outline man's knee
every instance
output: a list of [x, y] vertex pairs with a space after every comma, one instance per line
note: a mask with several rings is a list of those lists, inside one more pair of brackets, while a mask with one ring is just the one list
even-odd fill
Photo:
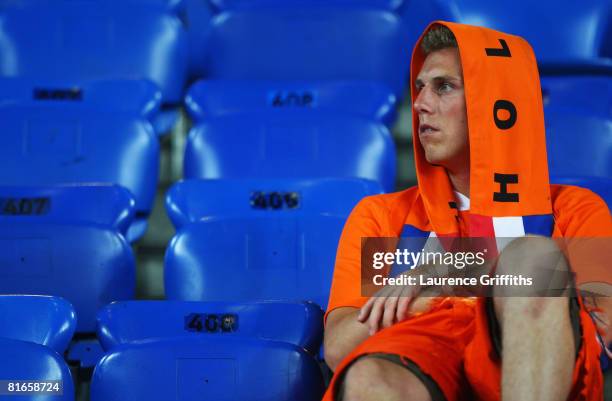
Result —
[[503, 328], [506, 315], [528, 320], [533, 319], [540, 319], [543, 314], [559, 315], [568, 313], [568, 298], [572, 293], [571, 288], [573, 284], [570, 268], [558, 243], [554, 240], [546, 237], [532, 236], [526, 236], [514, 240], [507, 245], [500, 255], [496, 269], [496, 275], [522, 278], [529, 281], [515, 282], [508, 284], [503, 282], [493, 289], [493, 299], [495, 315]]
[[500, 255], [497, 268], [507, 274], [521, 272], [529, 272], [533, 267], [538, 268], [551, 269], [557, 267], [567, 270], [564, 255], [556, 240], [546, 237], [530, 235], [513, 239], [504, 249]]
[[546, 237], [532, 236], [527, 236], [515, 239], [507, 245], [500, 255], [496, 267], [496, 276], [511, 277], [505, 281], [501, 281], [493, 291], [494, 297], [541, 296], [559, 296], [566, 295], [571, 283], [571, 273], [564, 254], [555, 240]]
[[387, 360], [371, 357], [362, 357], [349, 367], [344, 377], [342, 401], [369, 400], [391, 400], [432, 401], [429, 393], [422, 381], [404, 367]]

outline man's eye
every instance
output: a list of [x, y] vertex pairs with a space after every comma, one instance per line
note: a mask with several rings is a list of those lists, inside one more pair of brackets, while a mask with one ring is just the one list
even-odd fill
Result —
[[450, 83], [446, 82], [439, 84], [438, 91], [440, 93], [444, 93], [448, 92], [453, 89], [453, 87]]

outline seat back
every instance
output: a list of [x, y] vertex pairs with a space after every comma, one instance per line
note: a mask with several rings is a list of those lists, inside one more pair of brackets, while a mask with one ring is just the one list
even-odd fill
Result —
[[[338, 177], [348, 178], [355, 177], [379, 181], [388, 192], [394, 189], [396, 164], [394, 144], [388, 128], [378, 120], [387, 118], [392, 108], [394, 97], [381, 86], [374, 84], [341, 83], [335, 84], [305, 84], [300, 90], [300, 83], [281, 84], [263, 83], [231, 83], [198, 84], [193, 87], [187, 98], [188, 107], [196, 121], [187, 141], [184, 163], [184, 177], [189, 178], [279, 178], [292, 179]], [[228, 92], [217, 96], [226, 87]]]
[[74, 333], [76, 326], [76, 315], [74, 309], [70, 303], [64, 299], [58, 297], [23, 295], [0, 295], [0, 338], [8, 338], [35, 343], [49, 347], [61, 354], [65, 351]]
[[550, 173], [556, 175], [577, 175], [604, 177], [609, 177], [612, 172], [612, 119], [603, 119], [593, 116], [570, 115], [550, 111], [547, 116], [547, 143]]
[[3, 39], [0, 43], [0, 76], [58, 79], [69, 77], [78, 83], [93, 80], [125, 78], [152, 80], [161, 90], [165, 103], [180, 103], [187, 72], [187, 38], [184, 26], [176, 13], [180, 5], [175, 1], [105, 1], [99, 0], [78, 2], [67, 0], [51, 1], [22, 0], [5, 4], [0, 12], [0, 35]]
[[[270, 81], [264, 82], [244, 82], [216, 81], [196, 83], [190, 90], [185, 102], [195, 123], [187, 142], [184, 163], [184, 177], [189, 178], [283, 178], [287, 179], [339, 177], [360, 177], [380, 182], [387, 191], [394, 190], [396, 165], [394, 144], [388, 128], [379, 121], [389, 122], [393, 119], [395, 98], [385, 87], [375, 83], [353, 82], [319, 83]], [[228, 136], [236, 139], [228, 142]]]
[[[576, 176], [609, 177], [612, 173], [612, 78], [605, 76], [560, 76], [542, 78], [542, 87], [544, 96], [547, 146], [550, 172], [552, 176]], [[594, 90], [598, 96], [593, 96]]]
[[[168, 299], [199, 301], [247, 301], [277, 299], [293, 301], [311, 300], [322, 306], [326, 306], [333, 269], [337, 244], [345, 220], [353, 206], [364, 196], [380, 192], [379, 187], [358, 180], [348, 181], [342, 188], [342, 180], [304, 181], [261, 181], [241, 182], [237, 180], [230, 184], [236, 188], [232, 191], [214, 190], [216, 183], [203, 181], [177, 184], [168, 194], [167, 207], [177, 224], [178, 231], [168, 247], [165, 262], [165, 288]], [[198, 199], [203, 206], [210, 199], [210, 206], [182, 208], [186, 199]], [[216, 200], [210, 195], [226, 193], [226, 197]], [[219, 189], [229, 184], [219, 180]], [[233, 205], [239, 205], [233, 213], [229, 211]], [[327, 190], [337, 185], [339, 190]], [[175, 203], [173, 194], [179, 194]], [[188, 205], [196, 205], [194, 200]]]
[[304, 214], [298, 217], [291, 216], [236, 218], [210, 218], [204, 223], [196, 223], [184, 228], [172, 241], [166, 254], [164, 278], [166, 296], [170, 299], [218, 301], [232, 300], [242, 302], [257, 300], [278, 299], [292, 301], [312, 300], [322, 307], [326, 304], [332, 276], [336, 247], [346, 216], [324, 216]]
[[44, 188], [26, 187], [0, 187], [0, 290], [0, 294], [36, 294], [60, 296], [72, 303], [78, 317], [77, 332], [93, 332], [95, 328], [95, 315], [98, 309], [112, 301], [133, 299], [135, 286], [135, 263], [131, 248], [124, 236], [133, 219], [134, 211], [134, 200], [126, 189], [117, 186], [93, 184]]
[[185, 225], [202, 221], [212, 217], [272, 217], [280, 215], [301, 215], [306, 213], [333, 216], [346, 216], [358, 201], [365, 196], [382, 192], [380, 185], [373, 181], [361, 179], [346, 179], [328, 178], [315, 180], [257, 179], [193, 179], [180, 181], [170, 188], [166, 196], [166, 208], [169, 217], [178, 232]]
[[290, 344], [249, 338], [213, 336], [204, 336], [197, 338], [174, 338], [119, 345], [104, 357], [95, 368], [91, 386], [91, 401], [125, 401], [138, 400], [161, 401], [174, 400], [187, 401], [206, 400], [227, 401], [242, 400], [314, 401], [322, 398], [324, 387], [319, 367], [314, 358], [302, 349]]
[[[387, 191], [392, 191], [395, 187], [396, 161], [394, 144], [388, 129], [382, 124], [358, 118], [339, 118], [328, 115], [318, 115], [314, 116], [296, 112], [273, 118], [264, 114], [238, 115], [218, 118], [199, 124], [191, 130], [186, 147], [183, 173], [185, 178], [226, 179], [248, 178], [253, 179], [299, 179], [339, 177], [344, 178], [361, 178], [376, 181]], [[232, 142], [227, 137], [234, 137]]]
[[321, 308], [311, 303], [262, 302], [256, 303], [246, 303], [228, 302], [224, 303], [167, 301], [128, 301], [114, 303], [107, 306], [98, 313], [98, 337], [105, 350], [112, 350], [120, 344], [126, 344], [147, 339], [179, 337], [199, 338], [209, 336], [253, 338], [286, 342], [305, 349], [314, 355], [321, 345], [323, 316]]
[[[464, 0], [455, 3], [454, 20], [458, 22], [478, 25], [521, 36], [527, 40], [533, 47], [542, 75], [557, 71], [592, 71], [612, 71], [612, 53], [605, 54], [605, 47], [610, 44], [609, 34], [610, 18], [612, 7], [608, 0], [594, 0], [580, 7], [570, 1], [545, 0], [536, 2], [525, 0], [514, 1], [510, 10], [508, 4], [500, 3], [491, 4], [482, 0]], [[563, 26], [559, 29], [549, 29], [560, 24]]]
[[144, 81], [121, 81], [101, 82], [74, 86], [66, 82], [38, 84], [39, 80], [0, 80], [0, 130], [6, 133], [0, 155], [4, 166], [0, 174], [0, 185], [26, 185], [41, 186], [68, 183], [99, 182], [120, 184], [130, 190], [136, 200], [137, 218], [144, 222], [152, 206], [156, 191], [159, 160], [159, 142], [147, 117], [155, 114], [159, 107], [159, 92], [152, 83]]
[[[185, 12], [186, 6], [186, 0], [93, 0], [96, 1], [103, 1], [107, 3], [114, 4], [115, 7], [125, 6], [125, 4], [145, 5], [152, 8], [157, 8], [161, 9], [165, 11], [170, 11], [181, 15]], [[58, 1], [56, 0], [47, 0], [50, 1]]]
[[[95, 5], [99, 7], [103, 7], [110, 10], [123, 6], [145, 6], [153, 10], [160, 10], [172, 12], [180, 14], [186, 9], [186, 0], [87, 0], [91, 5]], [[4, 2], [11, 7], [20, 8], [31, 6], [34, 0], [9, 0]], [[70, 0], [35, 0], [36, 4], [40, 6], [48, 6], [62, 2], [70, 4], [72, 2], [74, 5], [74, 1]]]
[[0, 78], [0, 105], [4, 108], [21, 106], [31, 108], [49, 108], [54, 110], [71, 109], [81, 111], [96, 110], [143, 117], [147, 119], [152, 119], [159, 113], [161, 104], [161, 93], [155, 84], [148, 80], [124, 79], [94, 80], [96, 81], [78, 82], [70, 77], [62, 77], [55, 79], [20, 77], [14, 78]]
[[265, 113], [274, 116], [297, 110], [306, 110], [313, 113], [328, 112], [342, 117], [347, 115], [363, 117], [378, 121], [392, 122], [395, 112], [396, 98], [389, 88], [377, 82], [345, 81], [329, 82], [287, 81], [255, 81], [205, 80], [193, 84], [187, 94], [185, 102], [191, 117], [198, 123], [211, 118], [247, 113]]
[[295, 7], [306, 7], [314, 5], [327, 5], [331, 4], [348, 7], [361, 6], [385, 9], [392, 11], [396, 11], [402, 7], [406, 1], [404, 0], [210, 0], [210, 3], [214, 5], [217, 9], [226, 10], [233, 9], [256, 8], [261, 8], [270, 6], [289, 5]]
[[377, 81], [385, 84], [398, 96], [403, 95], [408, 74], [412, 44], [406, 34], [406, 26], [400, 16], [387, 7], [356, 5], [334, 2], [314, 2], [291, 4], [277, 2], [273, 6], [224, 9], [212, 19], [206, 72], [211, 79], [225, 79], [268, 80], [270, 79], [319, 81], [324, 80], [354, 80]]
[[[26, 383], [24, 387], [20, 386], [20, 392], [15, 391], [11, 396], [3, 392], [3, 398], [10, 400], [23, 400], [28, 390], [27, 383], [38, 382], [46, 382], [44, 390], [39, 387], [39, 392], [24, 399], [34, 399], [44, 401], [73, 401], [75, 395], [73, 382], [69, 368], [59, 354], [50, 348], [36, 343], [0, 337], [0, 377], [13, 383]], [[4, 387], [3, 390], [10, 390], [12, 387]], [[26, 390], [25, 395], [22, 391]]]

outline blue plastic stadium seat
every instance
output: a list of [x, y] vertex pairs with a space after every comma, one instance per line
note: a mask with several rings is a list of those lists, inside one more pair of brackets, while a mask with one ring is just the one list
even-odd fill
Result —
[[341, 117], [348, 115], [357, 116], [384, 122], [392, 122], [395, 112], [396, 98], [388, 87], [376, 82], [342, 81], [333, 82], [279, 81], [255, 81], [210, 80], [196, 82], [189, 90], [185, 100], [190, 116], [198, 123], [210, 118], [226, 116], [238, 113], [268, 113], [275, 111], [283, 113], [300, 110], [336, 114]]
[[0, 78], [0, 104], [1, 108], [21, 106], [28, 107], [51, 107], [55, 110], [63, 108], [73, 108], [80, 111], [93, 110], [138, 116], [148, 120], [153, 119], [160, 109], [161, 103], [161, 93], [153, 82], [146, 80], [122, 79], [91, 81], [79, 83], [69, 78], [54, 79], [24, 78]]
[[113, 301], [133, 299], [135, 290], [135, 263], [131, 248], [124, 236], [134, 216], [134, 200], [126, 189], [113, 185], [93, 184], [42, 188], [30, 187], [0, 187], [0, 294], [36, 294], [61, 296], [72, 303], [77, 314], [77, 333], [95, 332], [96, 313], [101, 307]]
[[542, 86], [544, 98], [548, 156], [551, 175], [564, 176], [585, 176], [608, 177], [612, 176], [612, 77], [608, 76], [560, 76], [542, 78]]
[[231, 9], [240, 9], [251, 8], [255, 9], [270, 6], [289, 5], [295, 7], [306, 7], [314, 5], [328, 5], [332, 4], [342, 6], [350, 7], [359, 6], [374, 7], [384, 9], [391, 11], [399, 11], [406, 1], [404, 0], [209, 0], [212, 5], [218, 9], [226, 10]]
[[178, 230], [168, 247], [165, 262], [165, 291], [168, 299], [199, 301], [224, 301], [243, 302], [260, 300], [313, 301], [322, 307], [326, 307], [338, 240], [346, 218], [353, 207], [364, 196], [382, 192], [376, 183], [363, 180], [339, 180], [329, 179], [308, 181], [256, 180], [190, 180], [176, 184], [170, 190], [166, 200], [169, 215]]
[[[115, 7], [125, 6], [125, 4], [144, 5], [148, 7], [155, 7], [159, 8], [163, 10], [170, 11], [176, 13], [180, 16], [185, 12], [186, 7], [185, 0], [102, 0], [110, 4], [114, 3]], [[100, 0], [89, 0], [92, 1], [102, 1]], [[49, 1], [58, 1], [56, 0], [46, 0]]]
[[254, 216], [250, 218], [212, 218], [205, 223], [188, 225], [174, 238], [166, 255], [165, 272], [165, 284], [166, 296], [170, 299], [205, 300], [234, 300], [242, 302], [253, 300], [280, 299], [291, 301], [312, 300], [325, 307], [330, 285], [337, 242], [345, 220], [340, 217], [314, 215], [297, 218], [285, 214], [270, 218]]
[[[219, 82], [196, 84], [189, 93], [187, 106], [197, 122], [189, 135], [185, 152], [184, 173], [185, 178], [284, 178], [289, 179], [335, 177], [357, 177], [379, 181], [387, 192], [394, 189], [396, 164], [394, 144], [389, 130], [375, 118], [383, 118], [392, 107], [392, 96], [378, 85], [364, 84], [304, 85], [302, 90], [299, 83], [281, 84], [257, 84]], [[226, 89], [227, 93], [215, 96]], [[353, 94], [354, 100], [346, 101]]]
[[103, 358], [95, 368], [91, 386], [91, 401], [130, 401], [134, 400], [165, 401], [169, 400], [186, 401], [204, 400], [227, 401], [275, 400], [282, 401], [313, 401], [321, 399], [324, 387], [318, 364], [311, 355], [307, 354], [303, 349], [287, 343], [255, 339], [225, 336], [204, 335], [198, 338], [176, 338], [119, 345]]
[[[462, 0], [453, 3], [453, 20], [463, 23], [474, 24], [522, 36], [532, 45], [542, 74], [561, 72], [572, 73], [604, 72], [609, 74], [612, 70], [612, 52], [610, 52], [610, 13], [611, 9], [609, 0], [594, 0], [577, 7], [576, 2], [568, 1], [543, 0], [539, 1], [519, 0], [511, 3], [498, 2], [494, 4], [483, 0]], [[550, 29], [557, 25], [560, 29]]]
[[0, 322], [0, 338], [8, 338], [36, 343], [51, 348], [60, 354], [65, 351], [76, 329], [76, 314], [71, 304], [63, 298], [46, 296], [24, 295], [0, 295]]
[[549, 107], [554, 108], [564, 108], [563, 113], [578, 113], [588, 115], [594, 115], [609, 118], [612, 113], [612, 75], [586, 75], [588, 74], [575, 75], [559, 74], [561, 75], [545, 76], [541, 76], [541, 83], [543, 98], [545, 109]]
[[63, 183], [96, 182], [116, 183], [129, 189], [135, 198], [137, 218], [128, 236], [131, 241], [142, 235], [146, 228], [146, 220], [152, 207], [156, 191], [159, 163], [159, 141], [148, 118], [157, 112], [160, 100], [159, 92], [152, 83], [145, 81], [118, 81], [98, 82], [75, 86], [68, 83], [44, 83], [23, 79], [2, 79], [0, 83], [0, 130], [5, 133], [0, 155], [3, 167], [0, 173], [0, 185], [53, 185]]
[[274, 217], [279, 212], [318, 213], [333, 216], [347, 216], [360, 199], [368, 195], [381, 193], [382, 189], [378, 183], [362, 179], [341, 179], [330, 178], [311, 180], [259, 179], [195, 179], [179, 181], [169, 189], [166, 198], [166, 208], [170, 219], [178, 231], [188, 224], [197, 223], [210, 217], [245, 216], [255, 216]]
[[182, 98], [187, 71], [187, 38], [185, 28], [175, 11], [181, 7], [180, 1], [108, 1], [104, 0], [84, 1], [61, 0], [53, 1], [29, 0], [17, 0], [4, 3], [0, 11], [0, 75], [48, 79], [69, 79], [79, 83], [93, 80], [127, 78], [134, 79], [148, 79], [156, 83], [162, 92], [164, 103], [179, 104]]
[[270, 2], [264, 7], [230, 7], [221, 11], [212, 18], [207, 53], [206, 70], [199, 74], [214, 79], [279, 80], [334, 81], [355, 80], [376, 81], [386, 84], [398, 97], [403, 95], [408, 74], [412, 41], [407, 35], [407, 26], [399, 15], [391, 10], [387, 1], [378, 2], [368, 1], [352, 4], [347, 1], [333, 2]]
[[[74, 386], [69, 368], [57, 352], [48, 347], [35, 343], [0, 337], [0, 377], [4, 380], [26, 382], [45, 381], [51, 384], [44, 387], [48, 392], [25, 396], [21, 391], [12, 395], [0, 395], [3, 401], [22, 401], [26, 400], [47, 401], [74, 401]], [[56, 382], [61, 393], [53, 388]]]
[[33, 0], [2, 0], [2, 5], [6, 7], [19, 8], [26, 8], [34, 4], [47, 7], [61, 2], [68, 3], [90, 3], [79, 5], [82, 7], [87, 5], [91, 6], [95, 5], [110, 10], [123, 6], [144, 6], [150, 10], [168, 11], [181, 15], [185, 9], [185, 0], [83, 0]]
[[128, 301], [111, 303], [98, 313], [98, 337], [105, 350], [112, 350], [119, 345], [150, 339], [178, 337], [198, 338], [204, 336], [255, 338], [285, 342], [303, 348], [314, 355], [320, 347], [322, 339], [323, 312], [319, 306], [309, 303], [264, 302], [254, 303], [243, 303], [227, 302], [223, 303], [176, 301]]
[[547, 144], [550, 173], [556, 175], [576, 175], [608, 177], [612, 174], [612, 118], [603, 119], [596, 116], [564, 114], [561, 110], [554, 112], [549, 108], [546, 118]]

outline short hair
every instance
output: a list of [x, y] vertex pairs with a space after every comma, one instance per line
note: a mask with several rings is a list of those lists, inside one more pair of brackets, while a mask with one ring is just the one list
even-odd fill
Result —
[[429, 30], [424, 36], [421, 42], [420, 47], [424, 54], [428, 55], [433, 52], [439, 50], [446, 48], [458, 48], [457, 40], [451, 30], [445, 26], [441, 25], [436, 25]]

